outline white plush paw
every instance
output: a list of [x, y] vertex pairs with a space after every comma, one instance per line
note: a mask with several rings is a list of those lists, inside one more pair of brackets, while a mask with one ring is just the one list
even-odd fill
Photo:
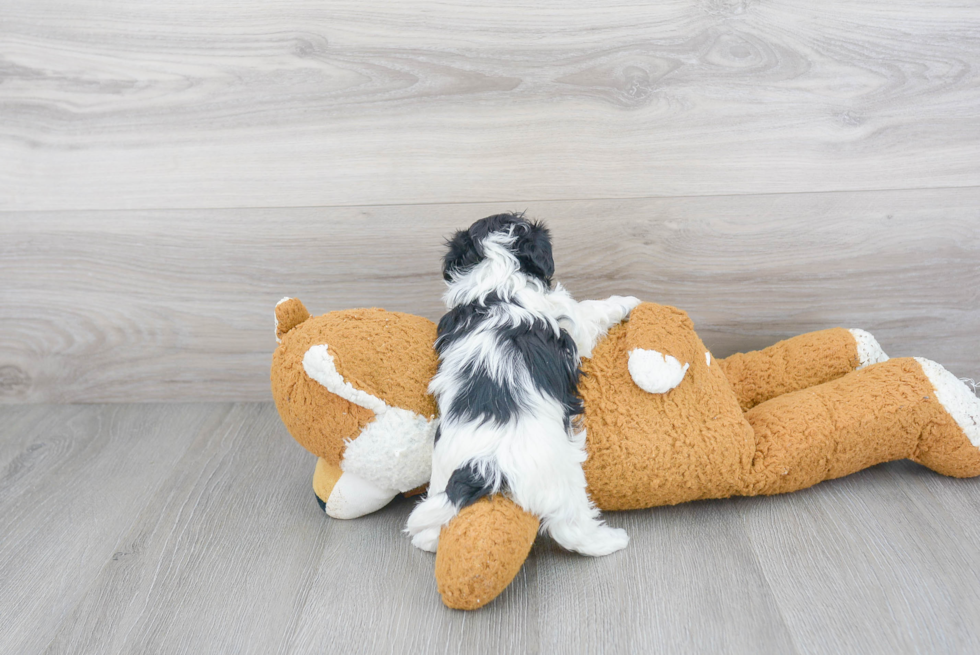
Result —
[[353, 473], [344, 472], [337, 481], [325, 503], [325, 512], [334, 519], [351, 519], [360, 517], [378, 510], [385, 506], [398, 494], [397, 490], [383, 489]]
[[636, 384], [645, 391], [656, 394], [665, 393], [677, 387], [683, 379], [689, 368], [689, 364], [682, 364], [672, 356], [662, 354], [657, 351], [636, 348], [629, 353], [628, 366], [629, 373]]
[[629, 537], [625, 530], [617, 528], [613, 528], [607, 525], [600, 525], [590, 537], [584, 540], [577, 550], [581, 554], [589, 556], [604, 556], [623, 549], [629, 544]]

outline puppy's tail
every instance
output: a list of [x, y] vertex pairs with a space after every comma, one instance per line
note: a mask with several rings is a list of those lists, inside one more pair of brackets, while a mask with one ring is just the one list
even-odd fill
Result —
[[442, 526], [450, 522], [457, 514], [457, 508], [445, 492], [430, 494], [419, 504], [415, 508], [408, 519], [405, 531], [412, 536], [412, 544], [418, 548], [432, 553], [437, 550], [439, 537]]

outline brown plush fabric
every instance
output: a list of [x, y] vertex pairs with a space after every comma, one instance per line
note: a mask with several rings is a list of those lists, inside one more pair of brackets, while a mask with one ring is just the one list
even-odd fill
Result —
[[879, 463], [911, 457], [915, 453], [924, 429], [931, 423], [948, 415], [935, 398], [932, 387], [917, 360], [909, 359], [894, 359], [853, 372], [836, 380], [778, 397], [761, 404], [746, 413], [746, 418], [755, 431], [757, 446], [750, 479], [744, 494], [774, 494], [798, 490], [825, 480], [841, 477]]
[[341, 468], [337, 465], [329, 462], [323, 458], [319, 458], [314, 472], [313, 483], [314, 492], [321, 501], [326, 502], [328, 499], [334, 487], [342, 474]]
[[441, 531], [436, 559], [436, 574], [437, 586], [444, 602], [449, 608], [473, 610], [483, 606], [495, 598], [509, 585], [520, 569], [532, 546], [539, 527], [539, 520], [500, 494], [488, 498], [484, 498], [465, 508]]
[[419, 487], [407, 491], [402, 494], [405, 497], [411, 497], [423, 494], [428, 488], [428, 483]]
[[[713, 362], [709, 367], [705, 356], [706, 350], [685, 313], [675, 308], [645, 303], [634, 309], [628, 322], [615, 327], [594, 349], [592, 358], [583, 362], [584, 375], [580, 387], [585, 406], [588, 458], [584, 465], [592, 500], [603, 510], [622, 510], [674, 504], [703, 498], [725, 497], [738, 493], [755, 451], [755, 440], [722, 369]], [[634, 348], [652, 349], [691, 365], [679, 387], [665, 394], [650, 394], [637, 387], [627, 370], [628, 354]]]
[[836, 379], [856, 369], [860, 363], [856, 341], [850, 331], [842, 328], [835, 328], [801, 335], [779, 342], [762, 350], [735, 354], [718, 362], [735, 392], [743, 411], [747, 411], [760, 403], [780, 395], [807, 388]]
[[307, 376], [303, 367], [303, 357], [312, 345], [326, 344], [339, 374], [355, 388], [374, 395], [392, 406], [411, 410], [430, 418], [436, 414], [435, 400], [427, 393], [428, 382], [436, 372], [437, 358], [433, 348], [437, 327], [430, 321], [421, 317], [378, 309], [358, 309], [333, 312], [306, 320], [282, 336], [280, 344], [273, 356], [271, 381], [273, 396], [282, 418], [290, 432], [306, 449], [334, 464], [339, 464], [347, 439], [355, 439], [374, 414], [329, 392], [321, 385]]
[[968, 478], [980, 475], [980, 449], [973, 445], [955, 420], [934, 400], [934, 393], [930, 393], [929, 398], [932, 409], [926, 422], [914, 453], [910, 454], [911, 459], [943, 475], [960, 478]]
[[277, 338], [281, 340], [282, 336], [310, 317], [310, 314], [301, 301], [294, 298], [289, 298], [278, 304], [275, 309]]

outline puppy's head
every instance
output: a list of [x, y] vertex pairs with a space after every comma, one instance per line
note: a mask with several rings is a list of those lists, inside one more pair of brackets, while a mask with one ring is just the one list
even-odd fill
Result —
[[541, 223], [525, 219], [523, 213], [517, 214], [508, 213], [490, 216], [475, 222], [469, 229], [457, 231], [447, 242], [448, 250], [444, 258], [443, 267], [444, 279], [449, 282], [459, 279], [486, 259], [494, 248], [504, 248], [518, 263], [520, 272], [538, 280], [550, 288], [554, 269], [551, 240], [549, 230]]

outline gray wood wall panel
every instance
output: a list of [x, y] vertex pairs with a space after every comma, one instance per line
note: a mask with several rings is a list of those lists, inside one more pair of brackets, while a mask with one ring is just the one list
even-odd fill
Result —
[[923, 356], [938, 360], [960, 376], [980, 378], [980, 188], [895, 191], [385, 207], [29, 213], [0, 213], [0, 402], [85, 402], [155, 400], [268, 400], [268, 368], [274, 344], [272, 311], [282, 296], [300, 297], [314, 314], [350, 307], [379, 306], [438, 319], [441, 314], [439, 260], [445, 235], [497, 210], [517, 209], [548, 221], [554, 232], [559, 279], [580, 299], [625, 293], [687, 309], [715, 356], [761, 347], [800, 332], [838, 325], [870, 329], [892, 356]]
[[385, 0], [329, 2], [246, 0], [146, 3], [129, 0], [5, 0], [0, 25], [0, 210], [45, 210], [312, 206], [626, 197], [970, 186], [980, 185], [980, 120], [980, 10], [972, 0], [854, 2], [679, 0], [651, 3], [532, 2], [490, 3], [398, 2]]

